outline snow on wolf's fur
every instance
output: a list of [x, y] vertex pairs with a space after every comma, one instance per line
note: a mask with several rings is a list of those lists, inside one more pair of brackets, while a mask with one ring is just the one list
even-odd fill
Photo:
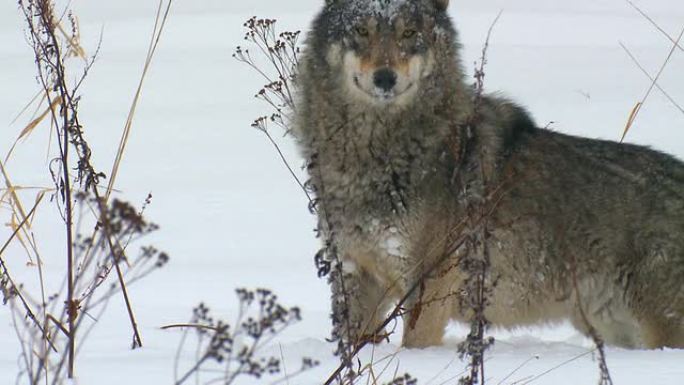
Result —
[[385, 19], [391, 22], [397, 17], [401, 8], [405, 6], [410, 7], [409, 11], [417, 7], [417, 1], [403, 0], [350, 0], [351, 4], [347, 5], [346, 8], [350, 14], [352, 14], [358, 17], [362, 15], [372, 15], [378, 18]]

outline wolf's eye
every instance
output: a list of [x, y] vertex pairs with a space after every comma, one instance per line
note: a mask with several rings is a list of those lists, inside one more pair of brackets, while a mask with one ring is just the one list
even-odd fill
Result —
[[367, 37], [369, 34], [369, 30], [365, 27], [358, 27], [356, 28], [356, 32], [359, 36], [363, 37]]
[[407, 29], [402, 33], [402, 37], [406, 39], [408, 39], [414, 37], [417, 33], [417, 31], [413, 29]]
[[416, 35], [417, 31], [413, 29], [407, 29], [402, 33], [402, 37], [407, 39], [410, 38], [411, 38]]

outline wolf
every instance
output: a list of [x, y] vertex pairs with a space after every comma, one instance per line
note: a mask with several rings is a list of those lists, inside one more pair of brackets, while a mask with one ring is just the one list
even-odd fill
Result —
[[354, 344], [368, 337], [375, 341], [388, 312], [397, 301], [405, 299], [403, 346], [424, 347], [441, 344], [448, 320], [467, 321], [473, 314], [463, 306], [468, 272], [462, 265], [467, 255], [483, 248], [453, 247], [455, 230], [496, 193], [495, 205], [486, 214], [486, 235], [482, 241], [488, 251], [490, 292], [484, 315], [494, 324], [505, 328], [566, 320], [587, 335], [592, 327], [608, 344], [630, 348], [684, 348], [684, 164], [673, 157], [641, 146], [570, 136], [539, 127], [525, 109], [504, 98], [482, 94], [466, 80], [460, 59], [458, 35], [447, 12], [449, 0], [327, 0], [308, 33], [298, 69], [294, 135], [306, 162], [328, 259], [339, 262], [339, 271], [330, 275], [335, 335]]

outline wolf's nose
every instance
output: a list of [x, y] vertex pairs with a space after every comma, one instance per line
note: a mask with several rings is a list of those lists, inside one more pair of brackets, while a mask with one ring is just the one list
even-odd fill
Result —
[[391, 90], [396, 84], [397, 77], [395, 72], [388, 68], [384, 68], [377, 70], [374, 74], [373, 79], [375, 86], [387, 92]]

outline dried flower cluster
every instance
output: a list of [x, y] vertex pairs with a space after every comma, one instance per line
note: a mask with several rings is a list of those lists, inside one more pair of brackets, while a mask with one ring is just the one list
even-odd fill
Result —
[[[265, 376], [274, 376], [282, 373], [281, 359], [273, 356], [264, 356], [260, 352], [266, 344], [288, 327], [301, 320], [300, 310], [296, 307], [287, 308], [280, 304], [276, 295], [265, 289], [250, 290], [237, 288], [236, 292], [239, 302], [239, 315], [233, 326], [227, 322], [213, 317], [206, 305], [200, 304], [194, 310], [189, 324], [171, 325], [165, 328], [181, 327], [193, 330], [196, 334], [198, 344], [197, 348], [201, 353], [193, 366], [183, 375], [177, 378], [175, 383], [179, 385], [194, 377], [199, 381], [201, 372], [216, 369], [223, 375], [208, 381], [231, 385], [240, 376], [248, 376], [259, 379]], [[318, 361], [310, 358], [303, 358], [299, 371], [288, 374], [288, 378], [318, 365]], [[183, 351], [184, 343], [178, 350]]]

